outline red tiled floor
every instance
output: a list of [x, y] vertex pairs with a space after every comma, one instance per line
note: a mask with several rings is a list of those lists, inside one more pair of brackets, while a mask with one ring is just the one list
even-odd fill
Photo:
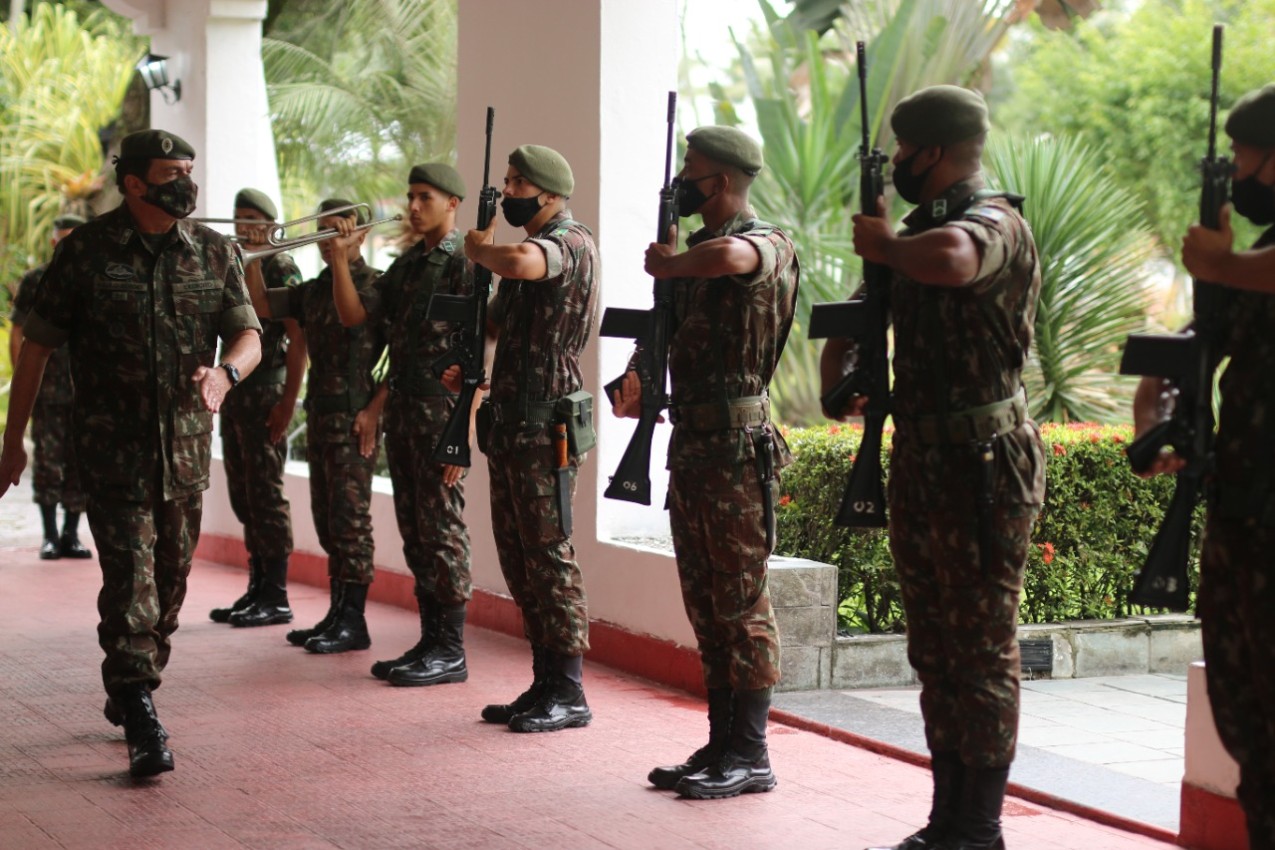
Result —
[[[648, 787], [644, 778], [652, 764], [679, 759], [700, 744], [706, 725], [698, 700], [597, 665], [587, 665], [585, 685], [597, 719], [587, 729], [523, 736], [478, 721], [480, 706], [516, 695], [529, 679], [529, 655], [521, 642], [477, 628], [468, 632], [470, 682], [424, 689], [397, 689], [370, 678], [367, 667], [377, 658], [395, 655], [415, 641], [415, 613], [379, 605], [368, 606], [374, 649], [332, 657], [312, 656], [283, 642], [284, 627], [239, 630], [207, 621], [206, 611], [239, 595], [244, 572], [197, 562], [165, 686], [156, 693], [156, 705], [171, 734], [178, 769], [154, 781], [134, 783], [125, 776], [126, 752], [120, 732], [104, 722], [95, 631], [98, 576], [94, 562], [40, 562], [32, 549], [0, 550], [0, 718], [0, 847], [170, 848], [634, 848], [856, 848], [905, 836], [929, 810], [927, 771], [798, 729], [771, 724], [771, 753], [781, 785], [774, 793], [717, 802], [688, 802]], [[1004, 817], [1009, 846], [1018, 850], [1131, 850], [1170, 846], [1026, 802], [1011, 799]], [[299, 621], [307, 625], [323, 614], [327, 593], [302, 585], [292, 590]]]

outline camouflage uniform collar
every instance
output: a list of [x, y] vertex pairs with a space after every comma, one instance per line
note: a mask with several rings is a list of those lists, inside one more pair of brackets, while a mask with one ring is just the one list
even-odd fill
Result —
[[937, 226], [946, 222], [951, 211], [960, 209], [968, 199], [985, 186], [985, 180], [981, 171], [951, 185], [937, 197], [926, 203], [918, 206], [901, 221], [910, 230], [923, 230]]
[[[459, 252], [463, 252], [463, 238], [459, 228], [453, 228], [430, 250], [431, 252], [441, 250], [450, 255]], [[414, 246], [424, 252], [425, 242], [423, 238]]]
[[549, 235], [556, 229], [561, 226], [564, 221], [573, 220], [571, 212], [569, 208], [563, 208], [546, 222], [534, 238], [543, 238]]
[[[107, 241], [123, 245], [128, 243], [135, 235], [140, 239], [142, 232], [126, 201], [121, 203], [116, 209], [100, 217], [106, 229]], [[169, 235], [175, 228], [179, 238], [192, 248], [196, 247], [190, 231], [197, 226], [195, 223], [182, 220], [177, 220], [173, 228], [163, 233], [150, 235], [166, 238], [162, 244], [167, 245]]]
[[690, 235], [687, 242], [688, 246], [693, 246], [710, 239], [727, 236], [746, 230], [751, 223], [757, 220], [755, 212], [751, 206], [747, 206], [711, 232], [707, 227], [702, 227]]

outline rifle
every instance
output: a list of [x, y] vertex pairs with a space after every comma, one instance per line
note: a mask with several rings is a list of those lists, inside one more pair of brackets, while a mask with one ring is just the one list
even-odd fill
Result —
[[[1172, 447], [1187, 463], [1177, 474], [1174, 494], [1144, 565], [1129, 596], [1129, 603], [1185, 611], [1188, 607], [1188, 584], [1187, 569], [1192, 515], [1213, 460], [1214, 423], [1213, 406], [1213, 375], [1220, 360], [1220, 346], [1225, 334], [1225, 291], [1215, 283], [1193, 280], [1193, 324], [1188, 330], [1174, 334], [1130, 334], [1121, 361], [1120, 374], [1167, 378], [1177, 395], [1172, 414], [1132, 443], [1126, 451], [1134, 471], [1147, 471], [1165, 447]], [[1220, 209], [1228, 200], [1231, 162], [1216, 154], [1216, 130], [1223, 27], [1216, 24], [1213, 31], [1211, 104], [1207, 155], [1201, 160], [1202, 182], [1199, 220], [1204, 227], [1219, 229]]]
[[[427, 319], [431, 321], [445, 321], [458, 326], [451, 349], [431, 364], [431, 370], [439, 379], [450, 366], [459, 365], [462, 372], [462, 383], [456, 403], [431, 458], [437, 463], [471, 467], [470, 436], [470, 414], [475, 395], [487, 381], [484, 359], [486, 342], [487, 308], [492, 286], [492, 272], [480, 265], [475, 265], [472, 295], [433, 294], [427, 309]], [[486, 116], [486, 141], [483, 174], [483, 188], [479, 197], [477, 229], [486, 230], [494, 218], [499, 193], [489, 182], [492, 139], [494, 120], [494, 108], [488, 106]]]
[[[847, 375], [821, 399], [824, 409], [835, 416], [853, 396], [867, 396], [864, 433], [835, 521], [836, 525], [869, 528], [886, 526], [884, 481], [881, 460], [882, 430], [891, 407], [888, 336], [891, 273], [888, 267], [864, 261], [863, 266], [863, 295], [851, 301], [813, 305], [808, 336], [812, 339], [853, 338], [859, 342], [857, 361]], [[860, 92], [862, 140], [858, 158], [860, 170], [860, 209], [864, 215], [877, 215], [877, 200], [884, 192], [884, 168], [887, 158], [881, 150], [871, 146], [867, 100], [865, 44], [861, 41], [856, 43]]]
[[[661, 412], [670, 402], [667, 390], [667, 369], [670, 329], [672, 324], [674, 284], [671, 279], [654, 279], [653, 306], [648, 310], [609, 308], [603, 314], [599, 336], [633, 339], [639, 344], [637, 368], [641, 384], [640, 418], [615, 474], [604, 492], [604, 497], [649, 505], [651, 501], [650, 459], [653, 434]], [[668, 92], [666, 152], [664, 182], [660, 194], [657, 241], [664, 243], [678, 219], [676, 191], [671, 179], [674, 145], [676, 92]], [[622, 376], [604, 387], [609, 396], [618, 389]]]

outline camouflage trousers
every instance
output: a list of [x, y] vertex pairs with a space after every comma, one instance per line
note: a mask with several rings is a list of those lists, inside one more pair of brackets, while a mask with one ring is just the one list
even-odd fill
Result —
[[[684, 606], [697, 640], [706, 688], [753, 690], [774, 686], [780, 679], [780, 646], [777, 626], [768, 591], [768, 548], [760, 484], [755, 466], [749, 463], [690, 469], [675, 469], [670, 472], [669, 515]], [[777, 483], [772, 486], [777, 499]]]
[[415, 579], [418, 598], [427, 597], [449, 607], [467, 602], [471, 596], [471, 550], [468, 532], [464, 520], [464, 477], [451, 488], [443, 482], [444, 467], [431, 458], [439, 435], [437, 429], [421, 429], [417, 411], [412, 410], [419, 404], [447, 404], [446, 398], [404, 401], [391, 397], [386, 417], [386, 452], [393, 489], [395, 510], [406, 562]]
[[[506, 447], [488, 454], [492, 526], [501, 568], [509, 590], [524, 619], [524, 631], [531, 643], [562, 655], [577, 656], [589, 651], [586, 591], [571, 539], [561, 532], [557, 498], [554, 450], [546, 434], [542, 431], [501, 443]], [[569, 490], [574, 499], [579, 458], [570, 459]]]
[[964, 510], [930, 511], [890, 501], [889, 539], [891, 552], [899, 576], [907, 624], [908, 657], [922, 685], [921, 706], [927, 741], [931, 752], [958, 752], [964, 765], [979, 768], [1009, 767], [1015, 755], [1019, 715], [1020, 652], [1017, 640], [1018, 613], [1028, 545], [1038, 508], [1032, 505], [996, 505], [991, 508], [991, 551], [980, 551], [976, 505]]
[[228, 396], [221, 415], [221, 434], [228, 493], [233, 512], [244, 529], [244, 542], [250, 556], [271, 561], [286, 560], [292, 551], [293, 543], [289, 503], [284, 492], [284, 472], [287, 450], [286, 441], [271, 443], [266, 419], [283, 394], [283, 383], [241, 386]]
[[98, 600], [100, 645], [106, 656], [101, 666], [105, 691], [114, 698], [125, 685], [142, 683], [158, 688], [171, 652], [171, 636], [178, 627], [178, 615], [185, 597], [192, 556], [198, 539], [202, 510], [202, 493], [166, 501], [128, 502], [111, 499], [89, 498], [87, 515], [98, 553], [103, 581]]
[[377, 452], [370, 458], [362, 458], [355, 442], [318, 442], [311, 437], [307, 444], [307, 457], [310, 473], [310, 497], [313, 520], [320, 543], [328, 557], [329, 576], [343, 582], [368, 585], [373, 581], [373, 552], [374, 546], [370, 513], [373, 475]]
[[1259, 526], [1251, 527], [1241, 520], [1225, 520], [1209, 515], [1201, 555], [1201, 574], [1197, 612], [1201, 620], [1209, 699], [1220, 740], [1241, 768], [1237, 796], [1247, 816], [1251, 850], [1275, 849], [1275, 702], [1275, 558], [1275, 529]]
[[34, 502], [41, 505], [63, 505], [67, 511], [84, 512], [86, 505], [86, 499], [80, 485], [73, 434], [72, 405], [40, 403], [38, 399], [32, 414], [32, 439], [34, 446], [32, 470], [32, 483]]

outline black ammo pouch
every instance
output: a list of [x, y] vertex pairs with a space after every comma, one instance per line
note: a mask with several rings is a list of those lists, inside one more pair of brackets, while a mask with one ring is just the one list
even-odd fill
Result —
[[555, 405], [556, 420], [566, 425], [569, 450], [575, 456], [581, 455], [596, 447], [596, 435], [593, 419], [594, 400], [592, 395], [583, 389], [558, 399]]
[[488, 399], [484, 399], [475, 414], [475, 430], [478, 449], [485, 454], [489, 454], [490, 439], [494, 421], [493, 405]]

